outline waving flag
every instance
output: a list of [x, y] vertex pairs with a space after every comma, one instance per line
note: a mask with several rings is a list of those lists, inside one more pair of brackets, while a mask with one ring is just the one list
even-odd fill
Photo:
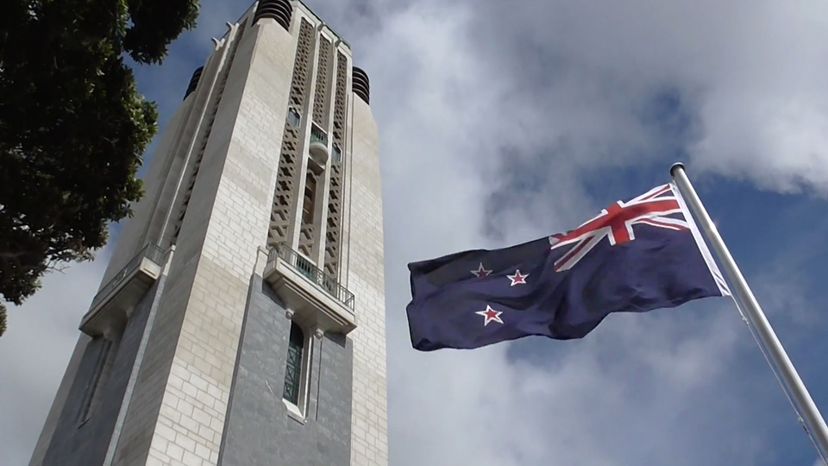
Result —
[[665, 307], [673, 307], [693, 299], [729, 295], [728, 290], [675, 185], [666, 184], [625, 202], [619, 200], [574, 230], [503, 249], [466, 251], [435, 259], [410, 264], [412, 300], [407, 309], [412, 344], [417, 349], [426, 351], [444, 348], [472, 348], [531, 335], [539, 335], [557, 339], [581, 338], [591, 331], [609, 314], [615, 312], [642, 312]]

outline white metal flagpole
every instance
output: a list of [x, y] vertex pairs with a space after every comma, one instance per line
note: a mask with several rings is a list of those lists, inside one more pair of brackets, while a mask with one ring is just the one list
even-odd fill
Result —
[[671, 168], [671, 174], [681, 194], [709, 242], [712, 248], [720, 258], [722, 267], [737, 303], [748, 323], [752, 328], [759, 344], [769, 363], [782, 384], [802, 423], [812, 440], [824, 462], [828, 465], [828, 428], [818, 409], [781, 344], [758, 302], [752, 292], [702, 203], [685, 172], [683, 163], [676, 163]]

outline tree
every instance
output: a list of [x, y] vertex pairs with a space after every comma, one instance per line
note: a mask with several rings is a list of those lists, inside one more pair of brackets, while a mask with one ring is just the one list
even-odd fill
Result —
[[[0, 293], [5, 301], [18, 304], [38, 290], [41, 275], [60, 262], [91, 259], [93, 251], [106, 243], [108, 223], [131, 215], [130, 205], [142, 195], [141, 181], [135, 177], [145, 148], [156, 131], [156, 107], [137, 92], [133, 74], [123, 62], [126, 54], [138, 63], [161, 63], [170, 43], [184, 30], [194, 27], [198, 11], [198, 0], [4, 0], [0, 12]], [[5, 307], [0, 302], [0, 336], [5, 330]]]

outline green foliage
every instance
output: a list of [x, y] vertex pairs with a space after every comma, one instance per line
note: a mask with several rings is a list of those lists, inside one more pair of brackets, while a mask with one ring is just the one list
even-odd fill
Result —
[[198, 0], [126, 0], [132, 25], [126, 32], [123, 43], [125, 48], [136, 61], [147, 63], [157, 63], [166, 55], [167, 47], [171, 40], [178, 36], [182, 29], [189, 29], [195, 25], [198, 9]]
[[[137, 92], [132, 71], [122, 63], [126, 53], [139, 63], [160, 63], [169, 45], [183, 30], [194, 26], [198, 8], [197, 0], [5, 0], [0, 8], [0, 293], [6, 301], [19, 304], [38, 289], [40, 276], [58, 262], [91, 259], [93, 250], [106, 244], [108, 223], [131, 214], [130, 203], [138, 200], [142, 193], [141, 182], [135, 177], [145, 148], [156, 131], [156, 107]], [[5, 309], [0, 305], [0, 336], [5, 329]]]

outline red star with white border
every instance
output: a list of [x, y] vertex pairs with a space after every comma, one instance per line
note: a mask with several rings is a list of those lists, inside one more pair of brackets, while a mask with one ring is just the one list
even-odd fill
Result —
[[478, 278], [484, 278], [491, 274], [493, 270], [489, 270], [485, 269], [484, 265], [480, 262], [478, 269], [469, 271]]
[[526, 278], [530, 275], [529, 273], [525, 274], [520, 273], [519, 269], [516, 269], [515, 274], [506, 276], [511, 280], [510, 286], [522, 285], [526, 284]]
[[493, 309], [487, 304], [486, 310], [476, 312], [474, 313], [484, 317], [484, 321], [483, 325], [486, 326], [491, 322], [496, 322], [502, 324], [504, 323], [500, 317], [503, 311], [497, 311]]

